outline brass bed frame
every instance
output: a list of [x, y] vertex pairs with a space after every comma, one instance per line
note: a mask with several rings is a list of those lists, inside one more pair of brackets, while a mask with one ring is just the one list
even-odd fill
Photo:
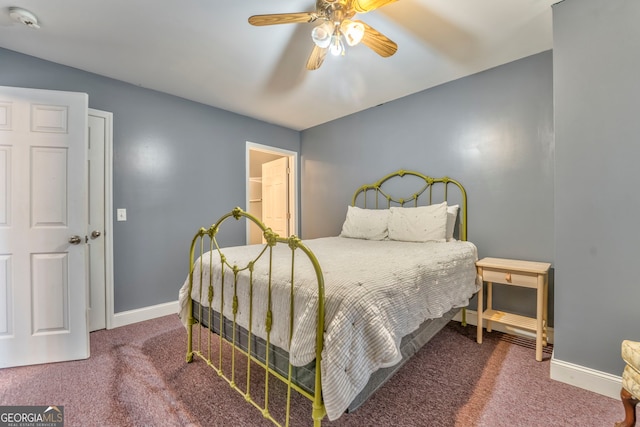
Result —
[[[191, 363], [194, 355], [205, 361], [208, 365], [248, 402], [261, 411], [263, 416], [279, 426], [283, 424], [272, 415], [269, 404], [269, 380], [273, 377], [286, 385], [286, 409], [284, 425], [288, 427], [290, 422], [291, 394], [294, 390], [312, 402], [312, 417], [314, 426], [318, 427], [326, 414], [322, 397], [321, 386], [322, 382], [320, 364], [323, 346], [325, 290], [322, 268], [313, 252], [295, 235], [287, 238], [279, 236], [254, 216], [237, 207], [208, 228], [201, 228], [193, 238], [190, 249], [190, 261], [187, 325], [187, 348], [186, 361]], [[285, 367], [276, 367], [272, 359], [280, 358], [270, 341], [270, 334], [273, 317], [271, 294], [272, 255], [275, 245], [287, 245], [291, 251], [289, 342], [292, 338], [295, 288], [294, 266], [297, 254], [307, 258], [312, 264], [317, 280], [318, 313], [317, 317], [315, 361], [310, 366], [313, 377], [311, 387], [299, 384], [294, 375], [295, 367], [286, 361]], [[453, 184], [459, 191], [456, 202], [460, 205], [457, 228], [457, 238], [465, 241], [467, 237], [467, 198], [465, 188], [457, 181], [447, 177], [435, 178], [413, 171], [399, 170], [385, 176], [373, 184], [363, 185], [355, 191], [351, 203], [355, 207], [360, 200], [363, 208], [387, 208], [395, 205], [399, 206], [432, 204], [435, 196], [441, 201], [449, 201], [448, 187]], [[265, 241], [257, 256], [246, 265], [240, 266], [228, 263], [217, 238], [221, 225], [231, 218], [238, 220], [243, 218], [256, 224], [262, 231]], [[252, 294], [254, 265], [262, 259], [269, 264], [267, 312], [265, 322], [267, 340], [256, 340], [252, 330], [253, 302]], [[238, 275], [242, 272], [249, 275], [249, 325], [248, 330], [237, 324], [236, 317], [238, 310]], [[402, 198], [391, 196], [385, 186], [392, 178], [412, 177], [420, 183], [415, 191]], [[211, 260], [216, 252], [223, 266], [220, 278], [221, 286], [214, 290], [211, 270], [207, 283], [203, 283], [202, 260], [204, 256], [209, 256]], [[264, 370], [264, 395], [259, 403], [251, 394], [251, 364]], [[234, 294], [231, 319], [223, 316], [225, 279], [231, 280]], [[219, 309], [208, 309], [192, 300], [193, 286], [199, 287], [200, 301], [207, 300], [211, 307], [214, 292], [221, 292]], [[236, 372], [236, 357], [245, 358], [246, 368], [243, 375]], [[454, 314], [453, 309], [451, 314], [439, 323], [436, 330], [429, 332], [426, 341], [444, 326]], [[231, 368], [223, 366], [223, 347], [231, 352]], [[200, 259], [200, 277], [194, 277], [194, 270], [197, 264]], [[194, 338], [193, 325], [202, 324]], [[434, 184], [440, 184], [441, 192], [434, 192]], [[404, 361], [389, 373], [388, 378]], [[386, 380], [385, 376], [374, 389]], [[363, 402], [368, 397], [359, 397]], [[199, 254], [196, 258], [196, 251], [199, 247]]]

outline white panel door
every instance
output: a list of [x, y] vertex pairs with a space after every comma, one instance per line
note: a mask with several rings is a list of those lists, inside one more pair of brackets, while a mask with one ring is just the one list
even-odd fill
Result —
[[86, 183], [86, 153], [88, 98], [86, 94], [7, 87], [0, 87], [0, 367], [35, 364], [87, 358], [89, 354], [89, 341], [87, 323], [87, 287], [85, 242], [87, 218]]
[[282, 158], [262, 164], [262, 221], [276, 233], [282, 237], [289, 237], [289, 231], [288, 206], [289, 208], [288, 193], [289, 178], [288, 169], [288, 157], [282, 157]]

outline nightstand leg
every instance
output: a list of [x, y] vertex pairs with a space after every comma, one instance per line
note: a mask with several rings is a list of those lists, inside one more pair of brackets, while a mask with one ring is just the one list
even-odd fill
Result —
[[[491, 282], [487, 282], [487, 310], [492, 310], [492, 295], [493, 283]], [[486, 324], [486, 328], [487, 332], [492, 332], [492, 323], [491, 321], [487, 319]]]
[[538, 275], [537, 292], [537, 303], [536, 326], [536, 361], [542, 361], [543, 328], [544, 306], [544, 275]]
[[484, 282], [482, 280], [482, 268], [478, 268], [478, 273], [481, 279], [480, 282], [480, 288], [477, 294], [478, 295], [477, 300], [477, 343], [482, 344], [483, 324], [483, 309], [484, 305], [483, 298], [483, 287]]
[[543, 298], [544, 302], [543, 311], [543, 321], [544, 319], [543, 326], [544, 330], [543, 339], [543, 346], [547, 346], [548, 342], [548, 336], [547, 332], [548, 328], [548, 276], [545, 276], [544, 285], [544, 294]]

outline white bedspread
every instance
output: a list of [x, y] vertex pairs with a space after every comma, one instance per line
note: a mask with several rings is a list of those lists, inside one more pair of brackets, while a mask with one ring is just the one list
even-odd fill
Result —
[[[379, 368], [396, 365], [401, 359], [399, 345], [402, 337], [412, 332], [426, 319], [439, 317], [454, 307], [466, 306], [470, 297], [477, 291], [476, 271], [477, 249], [472, 243], [463, 241], [415, 243], [391, 241], [374, 241], [336, 237], [303, 241], [316, 255], [323, 270], [325, 282], [325, 331], [321, 365], [323, 397], [329, 420], [337, 419], [366, 384], [371, 374]], [[296, 295], [294, 300], [296, 317], [292, 339], [289, 346], [289, 294], [291, 249], [279, 243], [274, 251], [273, 274], [282, 280], [272, 280], [273, 298], [273, 327], [270, 338], [272, 343], [289, 351], [291, 363], [301, 367], [315, 359], [315, 338], [317, 311], [317, 280], [311, 264], [304, 253], [297, 251], [295, 271]], [[261, 301], [254, 308], [252, 332], [266, 339], [265, 331], [268, 254], [264, 255], [254, 270], [254, 301]], [[237, 315], [238, 323], [248, 329], [248, 275], [246, 271], [239, 274], [238, 296], [240, 309]], [[258, 254], [262, 245], [222, 249], [228, 261], [241, 267]], [[224, 314], [231, 317], [233, 273], [226, 267]], [[188, 277], [180, 291], [180, 317], [185, 323], [188, 311]], [[208, 289], [197, 289], [200, 274], [198, 266], [194, 272], [193, 299], [206, 304]], [[209, 284], [209, 256], [205, 254], [204, 283]], [[212, 306], [220, 312], [220, 291], [215, 291]], [[219, 266], [219, 255], [214, 251], [213, 264]]]

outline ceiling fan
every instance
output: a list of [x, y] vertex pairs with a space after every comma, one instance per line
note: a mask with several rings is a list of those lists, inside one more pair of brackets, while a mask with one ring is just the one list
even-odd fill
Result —
[[352, 19], [356, 14], [369, 12], [398, 0], [316, 0], [316, 10], [312, 12], [286, 13], [259, 15], [251, 16], [248, 20], [251, 25], [262, 26], [293, 23], [309, 23], [317, 21], [322, 22], [311, 31], [312, 40], [315, 44], [305, 67], [310, 70], [318, 69], [322, 64], [328, 51], [336, 56], [345, 54], [344, 38], [348, 46], [353, 46], [361, 42], [382, 57], [389, 57], [397, 51], [397, 44], [384, 35], [362, 21]]

